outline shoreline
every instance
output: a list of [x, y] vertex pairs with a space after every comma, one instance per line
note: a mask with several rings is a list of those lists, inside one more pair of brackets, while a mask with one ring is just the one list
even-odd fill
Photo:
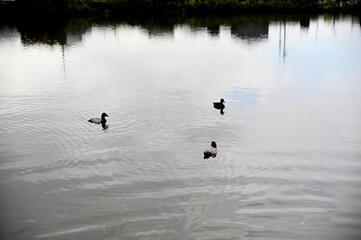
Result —
[[83, 1], [73, 0], [66, 1], [46, 0], [0, 0], [0, 11], [1, 15], [17, 15], [21, 16], [28, 15], [55, 15], [78, 16], [107, 16], [112, 17], [126, 15], [138, 16], [141, 17], [154, 15], [177, 16], [183, 15], [188, 16], [198, 15], [203, 16], [213, 15], [218, 16], [222, 16], [251, 13], [256, 14], [301, 14], [344, 13], [361, 15], [361, 0], [354, 3], [342, 3], [343, 6], [336, 4], [336, 1], [318, 1], [310, 0], [290, 1], [274, 0], [266, 1], [248, 0], [244, 1], [232, 0], [154, 0], [147, 1], [143, 0], [87, 0]]

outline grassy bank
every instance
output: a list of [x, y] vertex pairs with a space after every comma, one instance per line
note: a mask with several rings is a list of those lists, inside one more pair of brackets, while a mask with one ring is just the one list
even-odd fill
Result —
[[47, 13], [52, 12], [60, 12], [72, 15], [107, 14], [111, 15], [122, 14], [137, 14], [141, 15], [146, 14], [171, 14], [175, 13], [179, 14], [224, 14], [246, 12], [311, 12], [324, 12], [328, 11], [339, 12], [347, 12], [361, 13], [361, 0], [338, 1], [334, 0], [241, 0], [17, 0], [13, 1], [2, 1], [0, 6], [3, 13], [10, 10], [24, 13], [39, 12]]

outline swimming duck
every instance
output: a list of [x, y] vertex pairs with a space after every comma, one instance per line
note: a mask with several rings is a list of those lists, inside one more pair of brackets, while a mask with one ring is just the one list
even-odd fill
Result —
[[105, 117], [109, 117], [106, 113], [102, 113], [101, 118], [92, 118], [87, 121], [89, 122], [99, 124], [105, 124], [106, 122], [106, 121]]
[[214, 141], [211, 142], [211, 147], [208, 149], [204, 150], [204, 159], [206, 159], [210, 157], [214, 157], [212, 158], [216, 157], [217, 153], [218, 153], [217, 148], [216, 142]]
[[213, 104], [214, 108], [219, 109], [224, 109], [225, 107], [224, 103], [225, 103], [224, 99], [223, 98], [219, 100], [221, 101], [219, 102], [213, 102]]

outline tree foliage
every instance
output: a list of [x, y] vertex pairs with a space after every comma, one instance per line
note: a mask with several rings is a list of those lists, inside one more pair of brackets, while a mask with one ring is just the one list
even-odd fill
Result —
[[[346, 1], [334, 0], [16, 0], [18, 7], [27, 11], [41, 10], [47, 10], [64, 11], [70, 13], [115, 13], [139, 13], [137, 14], [148, 13], [150, 14], [155, 13], [183, 12], [198, 13], [224, 13], [251, 12], [308, 12], [341, 9], [341, 7], [353, 7], [359, 9], [361, 0]], [[342, 1], [342, 6], [340, 4]]]

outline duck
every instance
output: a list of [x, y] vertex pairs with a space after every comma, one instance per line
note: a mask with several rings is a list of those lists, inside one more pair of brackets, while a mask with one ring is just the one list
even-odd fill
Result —
[[210, 157], [214, 157], [212, 158], [216, 157], [217, 153], [218, 153], [217, 146], [216, 142], [214, 141], [212, 141], [211, 144], [210, 148], [209, 148], [205, 150], [204, 151], [204, 159], [208, 159]]
[[102, 113], [101, 116], [101, 118], [92, 118], [87, 121], [89, 122], [99, 124], [105, 124], [106, 122], [106, 121], [105, 117], [109, 117], [106, 113]]
[[219, 100], [221, 101], [219, 102], [213, 102], [213, 104], [214, 108], [219, 109], [224, 109], [225, 107], [224, 103], [225, 103], [224, 99], [223, 98]]

